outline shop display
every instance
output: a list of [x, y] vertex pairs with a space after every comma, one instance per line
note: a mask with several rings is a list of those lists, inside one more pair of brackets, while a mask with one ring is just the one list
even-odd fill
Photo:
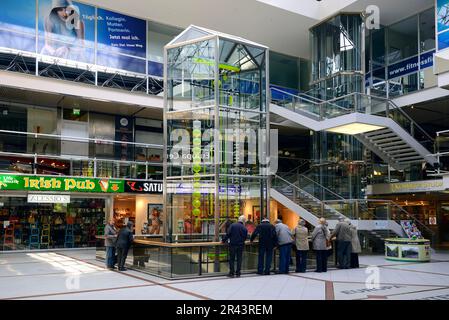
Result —
[[161, 234], [161, 230], [163, 222], [162, 221], [162, 211], [163, 205], [161, 204], [148, 204], [147, 215], [147, 219], [149, 226], [150, 224], [149, 230], [149, 234], [152, 234], [157, 235]]
[[404, 261], [417, 262], [426, 262], [430, 261], [430, 241], [426, 239], [410, 239], [392, 238], [390, 239], [385, 239], [385, 258], [388, 260]]
[[67, 204], [56, 204], [28, 203], [26, 197], [10, 197], [1, 199], [4, 205], [0, 210], [0, 240], [3, 245], [1, 250], [12, 250], [45, 249], [69, 247], [81, 247], [94, 246], [94, 237], [104, 228], [105, 210], [105, 199], [71, 199], [71, 203]]

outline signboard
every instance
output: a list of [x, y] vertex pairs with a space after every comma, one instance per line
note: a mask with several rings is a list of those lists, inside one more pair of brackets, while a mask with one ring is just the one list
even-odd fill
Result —
[[97, 36], [98, 46], [97, 63], [104, 66], [146, 74], [146, 42], [147, 34], [146, 21], [104, 9], [98, 8], [97, 15]]
[[418, 56], [413, 57], [394, 64], [389, 66], [388, 67], [388, 79], [391, 79], [403, 76], [409, 74], [417, 72], [419, 69], [423, 69], [428, 68], [433, 66], [433, 63], [435, 51], [431, 51], [420, 55], [419, 59], [418, 61]]
[[28, 203], [70, 203], [70, 195], [55, 195], [35, 194], [28, 194]]
[[367, 190], [367, 194], [370, 195], [386, 194], [405, 193], [430, 192], [431, 191], [443, 191], [449, 188], [449, 177], [445, 177], [440, 180], [430, 180], [410, 182], [399, 183], [381, 184], [372, 185], [368, 186]]
[[124, 191], [127, 193], [135, 193], [156, 194], [162, 194], [163, 192], [163, 183], [161, 182], [155, 182], [135, 181], [126, 181]]
[[106, 179], [84, 178], [61, 177], [41, 176], [9, 175], [0, 175], [0, 190], [12, 190], [35, 191], [53, 191], [76, 192], [105, 193], [124, 193], [124, 180], [118, 180]]

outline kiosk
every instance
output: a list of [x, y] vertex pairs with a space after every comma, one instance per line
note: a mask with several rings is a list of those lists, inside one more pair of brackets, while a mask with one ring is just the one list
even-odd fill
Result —
[[395, 238], [385, 239], [385, 256], [387, 260], [403, 261], [414, 262], [430, 262], [430, 240], [424, 239]]

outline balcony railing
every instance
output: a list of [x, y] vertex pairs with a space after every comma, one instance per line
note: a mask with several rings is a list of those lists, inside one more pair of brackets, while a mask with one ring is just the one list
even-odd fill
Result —
[[0, 130], [0, 172], [9, 172], [31, 174], [56, 175], [139, 179], [145, 180], [162, 178], [162, 156], [163, 146], [161, 145], [78, 137]]

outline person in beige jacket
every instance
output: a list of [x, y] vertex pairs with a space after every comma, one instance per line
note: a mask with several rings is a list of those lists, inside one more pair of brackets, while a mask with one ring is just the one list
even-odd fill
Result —
[[296, 228], [292, 232], [296, 247], [296, 272], [302, 273], [306, 273], [307, 261], [307, 256], [309, 249], [309, 242], [308, 238], [309, 234], [308, 230], [306, 227], [306, 222], [302, 219], [300, 219]]
[[361, 251], [361, 246], [356, 226], [348, 219], [349, 220], [348, 222], [350, 226], [351, 232], [351, 246], [352, 252], [351, 250], [350, 264], [350, 268], [359, 268], [359, 260], [358, 256]]

